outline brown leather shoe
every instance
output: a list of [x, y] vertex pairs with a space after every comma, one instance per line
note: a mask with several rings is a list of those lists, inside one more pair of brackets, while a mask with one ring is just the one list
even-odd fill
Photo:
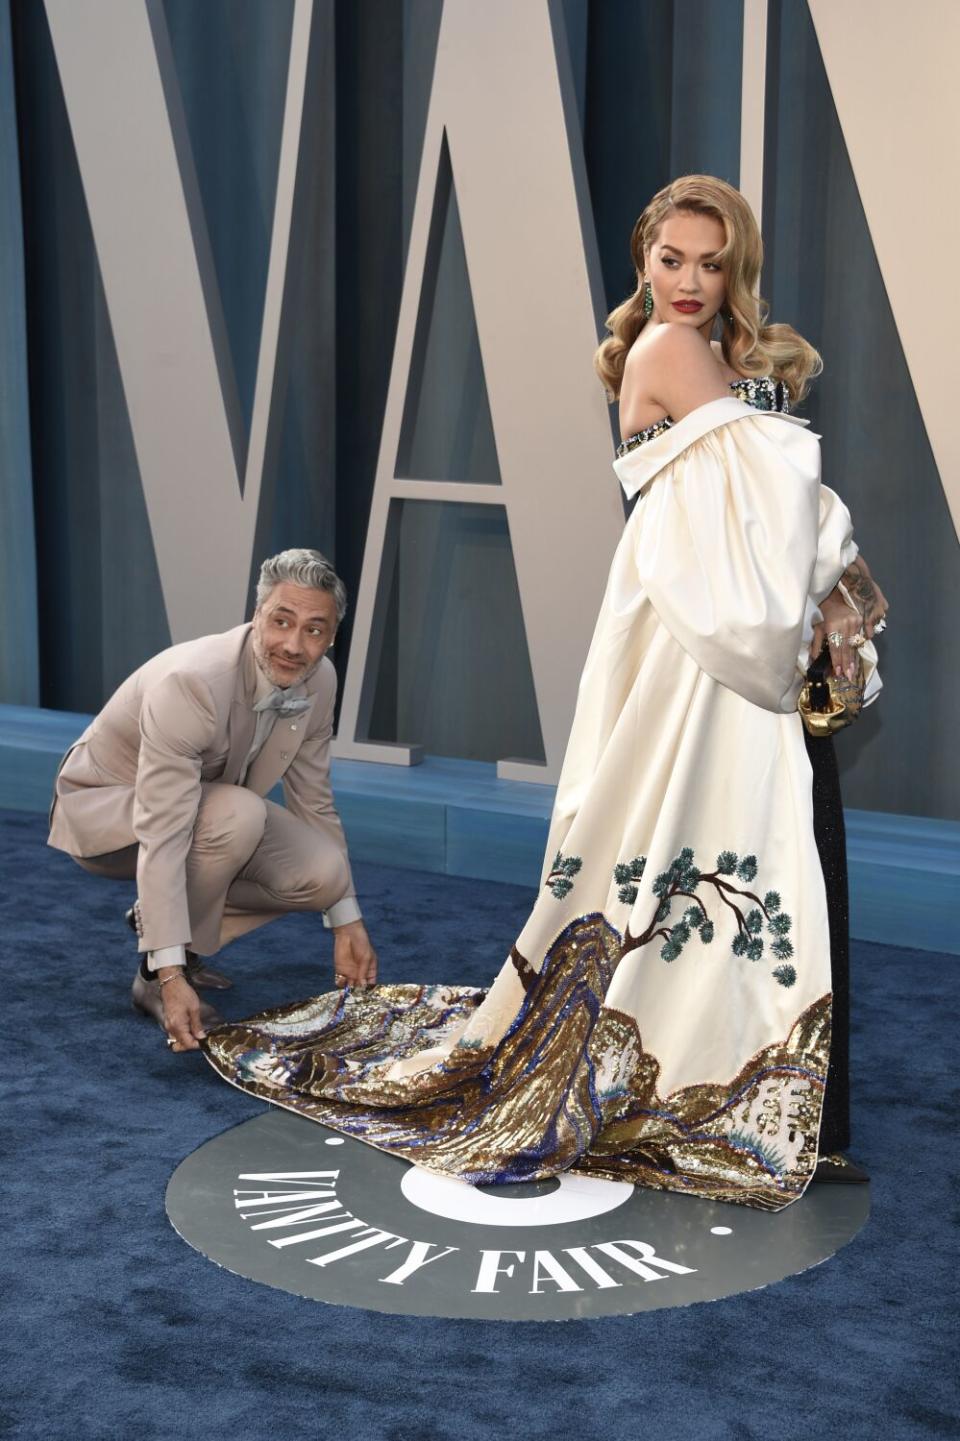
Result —
[[[163, 1019], [163, 1002], [159, 980], [145, 980], [138, 969], [131, 988], [131, 1001], [135, 1010], [155, 1020], [160, 1027], [165, 1030]], [[200, 999], [200, 1019], [202, 1025], [206, 1031], [224, 1023], [224, 1019], [210, 1004]]]
[[[194, 988], [202, 988], [224, 990], [232, 988], [234, 982], [224, 974], [206, 966], [201, 958], [191, 951], [186, 949], [186, 968], [188, 977]], [[130, 907], [125, 914], [126, 923], [135, 934], [138, 930], [135, 907]]]
[[191, 984], [195, 987], [219, 990], [226, 990], [232, 988], [233, 984], [232, 980], [224, 974], [206, 965], [204, 959], [187, 949], [186, 954], [186, 971]]

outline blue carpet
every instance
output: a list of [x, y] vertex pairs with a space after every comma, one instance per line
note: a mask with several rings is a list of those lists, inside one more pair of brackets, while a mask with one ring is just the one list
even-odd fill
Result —
[[[166, 1222], [162, 1197], [178, 1161], [208, 1138], [262, 1110], [260, 1104], [222, 1084], [200, 1058], [167, 1054], [158, 1031], [126, 1008], [134, 953], [121, 916], [132, 888], [92, 878], [42, 844], [46, 829], [38, 816], [0, 812], [0, 903], [6, 1079], [6, 1215], [0, 1269], [8, 1309], [0, 1341], [4, 1381], [0, 1434], [46, 1441], [150, 1441], [154, 1438], [345, 1438], [349, 1441], [471, 1441], [504, 1435], [524, 1441], [577, 1436], [712, 1441], [821, 1437], [870, 1438], [957, 1437], [960, 1425], [955, 1359], [957, 1331], [956, 1086], [954, 1075], [960, 972], [957, 960], [863, 943], [854, 945], [854, 1154], [873, 1175], [873, 1217], [860, 1237], [826, 1264], [760, 1292], [674, 1311], [556, 1325], [434, 1321], [328, 1307], [256, 1285], [217, 1268], [182, 1242]], [[356, 879], [385, 979], [487, 983], [525, 920], [531, 893], [524, 888], [359, 865]], [[229, 968], [240, 983], [222, 1008], [236, 1016], [326, 986], [330, 942], [312, 917], [289, 917], [231, 947]]]

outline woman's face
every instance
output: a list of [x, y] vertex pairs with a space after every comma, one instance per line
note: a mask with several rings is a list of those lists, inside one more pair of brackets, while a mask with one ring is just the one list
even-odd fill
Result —
[[690, 212], [674, 211], [662, 223], [656, 238], [645, 252], [646, 279], [652, 286], [654, 309], [650, 320], [661, 323], [675, 323], [697, 327], [709, 338], [714, 318], [724, 302], [726, 291], [724, 275], [720, 264], [713, 258], [725, 243], [724, 226], [714, 217]]

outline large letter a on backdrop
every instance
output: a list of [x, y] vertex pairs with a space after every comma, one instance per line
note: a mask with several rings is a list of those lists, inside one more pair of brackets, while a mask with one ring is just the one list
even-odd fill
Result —
[[[527, 780], [555, 781], [572, 719], [578, 681], [623, 515], [608, 463], [612, 440], [605, 401], [592, 367], [601, 289], [560, 9], [543, 0], [445, 0], [363, 568], [337, 743], [338, 756], [410, 764], [420, 759], [414, 735], [398, 746], [367, 739], [396, 549], [399, 507], [412, 500], [499, 505], [506, 509], [546, 760], [544, 766], [500, 761], [498, 774]], [[455, 188], [502, 485], [410, 478], [399, 473], [405, 403], [423, 339], [418, 326], [423, 291], [437, 262], [435, 198], [448, 162]]]

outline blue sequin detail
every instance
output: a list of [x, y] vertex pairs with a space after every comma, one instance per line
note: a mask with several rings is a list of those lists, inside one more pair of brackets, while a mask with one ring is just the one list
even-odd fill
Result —
[[[730, 383], [730, 389], [734, 391], [737, 397], [758, 410], [789, 414], [789, 394], [785, 385], [771, 376], [756, 377], [742, 377]], [[663, 433], [675, 423], [671, 417], [666, 416], [626, 439], [617, 448], [617, 456], [621, 458], [638, 446], [654, 439]]]

